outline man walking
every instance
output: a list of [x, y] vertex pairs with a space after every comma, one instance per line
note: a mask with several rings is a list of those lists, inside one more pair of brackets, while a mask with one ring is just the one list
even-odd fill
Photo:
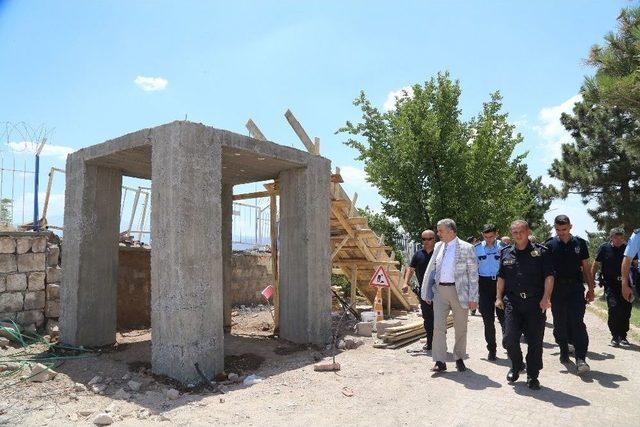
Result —
[[613, 228], [610, 233], [610, 240], [599, 247], [599, 249], [592, 267], [592, 277], [595, 277], [601, 266], [603, 282], [608, 309], [608, 325], [612, 336], [611, 345], [617, 347], [620, 345], [629, 346], [627, 335], [632, 306], [630, 302], [624, 299], [622, 295], [622, 279], [621, 268], [624, 256], [624, 252], [627, 246], [624, 242], [624, 230], [620, 228]]
[[500, 264], [500, 253], [501, 245], [498, 244], [496, 237], [497, 232], [496, 227], [492, 224], [486, 224], [483, 228], [482, 233], [483, 241], [474, 246], [479, 265], [479, 308], [484, 324], [484, 332], [488, 353], [488, 360], [495, 361], [497, 348], [496, 339], [495, 320], [496, 314], [503, 333], [504, 333], [504, 310], [500, 308], [495, 307], [496, 295], [496, 284], [498, 271]]
[[435, 244], [435, 233], [431, 230], [426, 230], [421, 233], [422, 249], [416, 252], [413, 256], [406, 274], [402, 289], [404, 293], [408, 292], [408, 284], [415, 272], [420, 287], [415, 291], [419, 299], [423, 320], [424, 328], [426, 332], [427, 341], [423, 348], [424, 351], [431, 351], [433, 338], [434, 318], [433, 305], [427, 303], [420, 297], [424, 275], [430, 260], [432, 256]]
[[451, 219], [442, 219], [437, 224], [437, 231], [441, 241], [436, 244], [433, 255], [429, 263], [423, 279], [428, 282], [422, 285], [421, 298], [428, 303], [433, 304], [434, 316], [433, 358], [435, 365], [431, 370], [437, 373], [446, 371], [446, 356], [447, 352], [446, 331], [446, 325], [449, 312], [453, 312], [455, 335], [454, 355], [456, 360], [456, 369], [461, 372], [466, 370], [463, 360], [466, 356], [467, 334], [468, 310], [477, 308], [478, 296], [478, 265], [473, 246], [457, 237], [457, 228], [455, 222]]
[[622, 284], [622, 294], [625, 300], [631, 303], [633, 300], [633, 292], [630, 286], [630, 271], [632, 262], [635, 257], [637, 257], [640, 251], [640, 227], [634, 231], [634, 232], [628, 243], [624, 253], [624, 257], [621, 268]]
[[515, 244], [502, 249], [498, 276], [495, 306], [505, 310], [505, 334], [502, 340], [512, 364], [507, 376], [507, 382], [516, 382], [524, 369], [522, 353], [520, 345], [520, 337], [523, 331], [528, 344], [526, 360], [527, 380], [528, 387], [535, 390], [540, 388], [538, 376], [542, 366], [543, 339], [546, 320], [546, 311], [551, 305], [550, 300], [554, 285], [553, 266], [549, 253], [544, 246], [529, 241], [530, 227], [524, 219], [512, 222], [511, 233]]
[[[551, 301], [553, 318], [554, 334], [555, 339], [560, 348], [560, 363], [569, 363], [568, 343], [571, 337], [575, 349], [576, 367], [578, 375], [588, 372], [590, 368], [586, 361], [586, 357], [589, 340], [584, 319], [586, 304], [594, 301], [594, 282], [591, 272], [587, 242], [582, 238], [571, 235], [572, 224], [566, 215], [558, 215], [554, 220], [554, 227], [557, 235], [547, 240], [545, 244], [550, 250], [556, 277]], [[588, 290], [585, 296], [584, 287], [584, 281], [588, 286]]]

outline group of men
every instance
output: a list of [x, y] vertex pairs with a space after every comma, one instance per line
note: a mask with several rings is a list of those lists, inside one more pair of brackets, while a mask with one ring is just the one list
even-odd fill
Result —
[[[482, 241], [473, 245], [457, 237], [457, 227], [452, 219], [443, 219], [437, 223], [437, 235], [431, 230], [425, 230], [421, 236], [423, 248], [414, 254], [403, 284], [403, 291], [408, 292], [408, 284], [415, 272], [419, 285], [414, 291], [418, 294], [427, 338], [424, 350], [431, 352], [435, 364], [431, 370], [436, 374], [446, 371], [447, 344], [446, 339], [448, 313], [453, 313], [455, 341], [453, 351], [458, 371], [466, 371], [467, 326], [469, 311], [478, 309], [482, 316], [489, 360], [495, 362], [497, 350], [495, 320], [497, 316], [503, 335], [503, 345], [512, 364], [506, 379], [512, 384], [526, 370], [528, 387], [535, 390], [540, 388], [539, 373], [542, 368], [542, 351], [547, 309], [551, 308], [553, 319], [553, 334], [560, 351], [560, 363], [569, 363], [570, 350], [574, 352], [576, 373], [583, 374], [591, 370], [586, 359], [589, 339], [584, 320], [586, 305], [594, 300], [595, 274], [602, 268], [600, 284], [604, 286], [609, 312], [609, 327], [612, 335], [611, 346], [629, 346], [627, 335], [633, 297], [630, 281], [630, 268], [640, 249], [640, 229], [636, 230], [626, 246], [622, 229], [611, 229], [610, 240], [600, 247], [594, 264], [590, 265], [587, 241], [571, 234], [572, 223], [566, 215], [558, 215], [554, 221], [555, 236], [540, 244], [536, 243], [526, 220], [516, 220], [510, 225], [511, 245], [498, 238], [498, 229], [489, 223], [482, 230]], [[522, 334], [528, 345], [525, 365], [520, 345]]]

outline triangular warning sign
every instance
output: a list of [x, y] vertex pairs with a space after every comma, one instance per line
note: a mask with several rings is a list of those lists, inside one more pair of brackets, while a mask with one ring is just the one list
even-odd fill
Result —
[[391, 286], [391, 282], [389, 277], [387, 273], [384, 269], [383, 266], [379, 266], [376, 270], [370, 282], [370, 287], [387, 287], [387, 288]]

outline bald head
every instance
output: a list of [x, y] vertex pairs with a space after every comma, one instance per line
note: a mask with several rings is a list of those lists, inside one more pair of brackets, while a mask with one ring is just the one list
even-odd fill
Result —
[[435, 233], [431, 230], [424, 230], [421, 234], [421, 239], [423, 247], [427, 252], [431, 252], [433, 250], [435, 243], [435, 237], [436, 237]]

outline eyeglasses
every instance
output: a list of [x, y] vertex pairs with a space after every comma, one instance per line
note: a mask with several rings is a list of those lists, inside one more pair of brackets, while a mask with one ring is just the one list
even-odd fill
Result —
[[423, 242], [424, 241], [431, 241], [436, 239], [433, 237], [429, 237], [427, 238], [421, 238]]

